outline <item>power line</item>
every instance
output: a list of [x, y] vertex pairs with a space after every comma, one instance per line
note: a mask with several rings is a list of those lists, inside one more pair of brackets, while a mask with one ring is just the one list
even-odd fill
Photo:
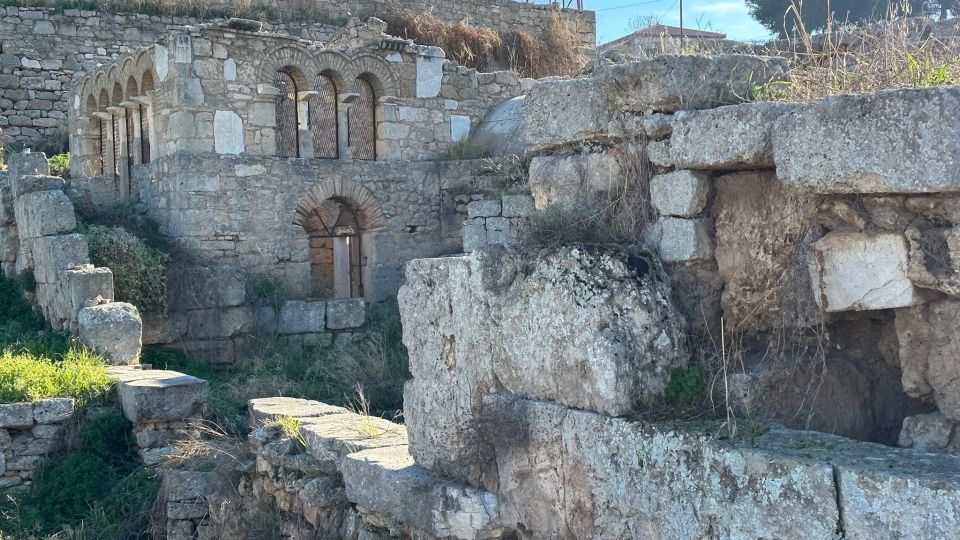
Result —
[[619, 6], [607, 8], [593, 10], [597, 12], [616, 10], [629, 8], [652, 4], [661, 3], [663, 0], [648, 0], [648, 1]]

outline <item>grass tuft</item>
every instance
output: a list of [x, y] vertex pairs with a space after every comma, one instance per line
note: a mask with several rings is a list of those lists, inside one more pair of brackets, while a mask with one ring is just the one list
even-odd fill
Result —
[[115, 293], [118, 300], [130, 303], [142, 310], [153, 311], [166, 311], [167, 293], [166, 272], [170, 259], [169, 255], [155, 248], [150, 247], [140, 238], [120, 227], [107, 227], [96, 225], [84, 228], [82, 232], [88, 237], [91, 261], [97, 266], [110, 268], [114, 276]]

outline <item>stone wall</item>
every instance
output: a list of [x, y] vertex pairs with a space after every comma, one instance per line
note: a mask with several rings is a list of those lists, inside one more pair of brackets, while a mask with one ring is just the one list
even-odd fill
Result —
[[75, 405], [74, 399], [64, 398], [52, 398], [29, 403], [0, 404], [0, 492], [14, 488], [29, 488], [34, 477], [43, 467], [49, 457], [62, 449], [65, 436], [65, 425], [74, 417]]
[[[719, 106], [716, 94], [740, 95], [736, 87], [751, 77], [729, 70], [775, 69], [777, 60], [763, 68], [756, 57], [718, 56], [713, 58], [671, 57], [598, 69], [590, 79], [545, 82], [535, 86], [525, 100], [528, 150], [546, 154], [534, 158], [530, 168], [530, 186], [538, 208], [582, 205], [608, 193], [607, 179], [624, 176], [623, 142], [641, 143], [652, 166], [648, 195], [657, 221], [647, 230], [646, 241], [658, 251], [674, 284], [673, 296], [697, 334], [708, 341], [722, 332], [735, 337], [742, 368], [730, 378], [733, 405], [740, 414], [887, 444], [903, 443], [921, 448], [952, 449], [953, 387], [947, 382], [954, 367], [949, 328], [956, 266], [951, 257], [953, 210], [960, 181], [948, 164], [958, 152], [957, 124], [946, 112], [960, 99], [954, 87], [898, 90], [863, 96], [838, 96], [807, 104], [747, 103]], [[594, 98], [558, 112], [552, 105], [558, 95], [590, 89]], [[662, 81], [653, 75], [665, 66], [673, 66], [674, 77]], [[938, 133], [934, 144], [915, 145], [929, 134]], [[887, 127], [891, 121], [905, 127], [890, 135]], [[929, 416], [935, 406], [943, 416]]]
[[9, 156], [9, 176], [0, 187], [0, 207], [5, 208], [6, 225], [0, 229], [2, 242], [17, 248], [16, 260], [6, 263], [4, 270], [8, 276], [31, 271], [36, 283], [36, 300], [43, 315], [55, 330], [63, 330], [78, 336], [81, 341], [116, 364], [136, 364], [141, 352], [142, 322], [137, 308], [129, 304], [114, 301], [113, 275], [109, 268], [96, 268], [90, 264], [89, 249], [86, 237], [76, 232], [77, 222], [73, 204], [64, 192], [65, 183], [62, 178], [49, 176], [49, 166], [45, 154], [26, 152]]
[[532, 197], [528, 195], [504, 195], [499, 199], [482, 199], [470, 201], [466, 206], [468, 220], [464, 220], [463, 237], [463, 252], [468, 253], [489, 245], [513, 245], [519, 242], [523, 236], [528, 217], [534, 212], [534, 202]]
[[[182, 17], [157, 17], [133, 14], [115, 14], [96, 11], [44, 8], [0, 7], [0, 128], [6, 142], [27, 143], [55, 136], [66, 131], [70, 100], [75, 81], [99, 65], [111, 62], [120, 55], [136, 49], [154, 44], [172, 28], [199, 23], [197, 19]], [[343, 28], [327, 25], [276, 22], [267, 25], [273, 31], [314, 40], [328, 41]]]

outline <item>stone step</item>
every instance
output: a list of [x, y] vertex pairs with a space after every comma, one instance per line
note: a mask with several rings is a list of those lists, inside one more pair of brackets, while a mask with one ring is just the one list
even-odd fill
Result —
[[281, 417], [291, 417], [299, 419], [318, 417], [334, 414], [349, 413], [347, 409], [315, 401], [303, 399], [280, 397], [274, 397], [249, 400], [248, 409], [251, 427], [255, 428]]
[[500, 523], [499, 505], [495, 494], [464, 484], [450, 482], [436, 477], [422, 467], [416, 465], [406, 445], [371, 449], [347, 455], [342, 461], [341, 471], [349, 500], [375, 513], [387, 516], [403, 525], [420, 530], [433, 537], [465, 539], [498, 538], [503, 532]]

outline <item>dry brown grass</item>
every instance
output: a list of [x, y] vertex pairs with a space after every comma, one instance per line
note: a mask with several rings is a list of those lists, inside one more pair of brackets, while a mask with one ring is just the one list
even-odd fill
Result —
[[538, 78], [553, 75], [571, 75], [583, 66], [585, 59], [577, 49], [577, 34], [555, 14], [550, 17], [541, 34], [535, 35], [523, 29], [503, 34], [490, 29], [473, 25], [466, 21], [450, 22], [438, 18], [432, 11], [418, 12], [395, 10], [385, 14], [377, 14], [388, 23], [387, 32], [423, 45], [431, 45], [443, 48], [449, 58], [462, 65], [484, 71], [492, 71], [509, 68], [523, 76]]
[[788, 82], [769, 83], [758, 87], [756, 98], [783, 101], [808, 101], [839, 94], [855, 94], [872, 93], [889, 89], [948, 85], [960, 83], [960, 38], [937, 38], [928, 36], [930, 20], [907, 18], [903, 8], [891, 8], [885, 21], [862, 26], [851, 26], [829, 20], [825, 33], [816, 35], [801, 31], [798, 38], [775, 44], [782, 51], [767, 50], [771, 53], [790, 56], [793, 64]]

